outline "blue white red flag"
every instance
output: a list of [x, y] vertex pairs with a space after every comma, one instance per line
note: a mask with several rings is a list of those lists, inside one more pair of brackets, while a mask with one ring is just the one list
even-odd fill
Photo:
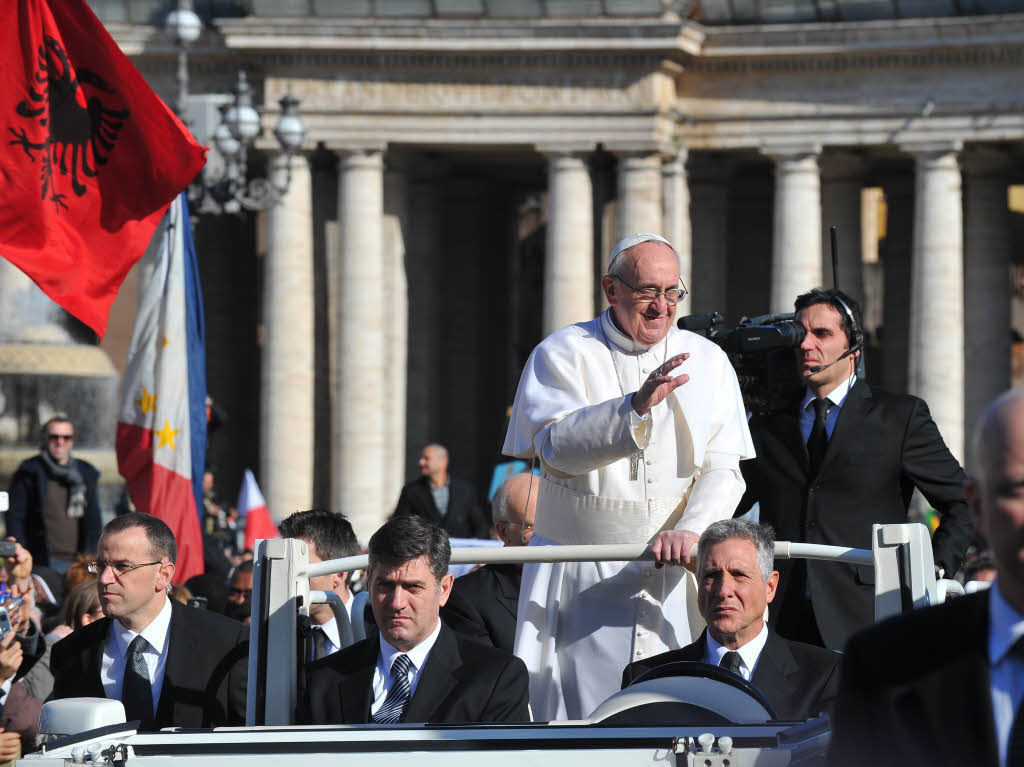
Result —
[[203, 571], [203, 552], [200, 528], [202, 485], [206, 443], [206, 420], [205, 333], [197, 263], [184, 193], [174, 200], [163, 218], [141, 263], [145, 275], [151, 268], [149, 283], [144, 285], [124, 379], [116, 445], [119, 468], [138, 511], [155, 515], [168, 524], [177, 539], [178, 553], [174, 582], [178, 584]]
[[278, 530], [271, 517], [266, 503], [250, 468], [245, 470], [236, 507], [240, 517], [245, 523], [244, 549], [254, 549], [256, 539], [270, 539], [278, 536]]

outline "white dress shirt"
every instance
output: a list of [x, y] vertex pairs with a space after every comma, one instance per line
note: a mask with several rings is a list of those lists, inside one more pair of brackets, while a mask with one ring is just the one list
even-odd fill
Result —
[[[750, 681], [755, 670], [760, 655], [764, 648], [768, 634], [767, 624], [763, 624], [760, 633], [751, 640], [737, 649], [742, 661], [740, 669], [740, 674], [746, 681]], [[731, 650], [722, 645], [708, 632], [706, 636], [705, 662], [715, 666], [719, 666], [724, 655]]]
[[[381, 635], [380, 644], [380, 650], [373, 680], [373, 702], [371, 706], [371, 718], [381, 707], [385, 701], [394, 681], [391, 672], [391, 668], [396, 656], [403, 653], [391, 645]], [[408, 673], [410, 688], [410, 701], [415, 693], [422, 671], [441, 629], [441, 623], [439, 619], [434, 630], [426, 639], [406, 653], [411, 663]]]
[[117, 620], [112, 620], [104, 648], [101, 669], [101, 680], [107, 698], [121, 700], [128, 648], [133, 639], [140, 634], [145, 638], [149, 645], [143, 654], [148, 670], [153, 699], [153, 711], [156, 712], [164, 678], [169, 640], [169, 627], [172, 611], [169, 599], [165, 599], [164, 606], [155, 618], [138, 634], [126, 628]]
[[1024, 635], [1024, 617], [1007, 602], [1000, 592], [996, 580], [989, 590], [989, 622], [988, 657], [990, 665], [991, 696], [1000, 765], [1005, 765], [1010, 734], [1017, 709], [1024, 698], [1024, 659], [1010, 652], [1014, 643]]
[[[856, 372], [825, 396], [831, 403], [826, 416], [826, 427], [827, 437], [831, 439], [840, 411], [851, 388], [856, 380]], [[810, 403], [817, 397], [807, 388], [801, 402], [800, 415], [800, 425], [804, 443], [806, 443], [812, 430], [815, 417], [814, 410]]]
[[[325, 623], [318, 626], [323, 630], [327, 639], [327, 643], [325, 649], [325, 656], [332, 654], [341, 649], [339, 631], [336, 618], [332, 617]], [[351, 612], [353, 599], [350, 594], [348, 601], [342, 601], [348, 616], [351, 624]]]

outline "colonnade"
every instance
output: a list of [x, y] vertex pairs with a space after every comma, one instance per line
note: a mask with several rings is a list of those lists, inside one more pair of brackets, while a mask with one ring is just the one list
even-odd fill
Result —
[[[953, 454], [964, 460], [966, 415], [972, 422], [980, 407], [1009, 382], [1009, 231], [1006, 207], [1006, 185], [999, 153], [950, 145], [900, 147], [915, 159], [907, 371], [908, 390], [924, 398]], [[337, 260], [335, 366], [333, 373], [332, 506], [347, 513], [362, 542], [380, 524], [393, 501], [404, 457], [408, 309], [404, 265], [405, 175], [385, 170], [383, 147], [340, 154]], [[284, 202], [270, 211], [264, 301], [261, 480], [270, 509], [279, 517], [312, 503], [313, 340], [311, 191], [308, 161], [300, 157], [292, 159], [292, 182]], [[816, 285], [831, 284], [831, 267], [823, 255], [826, 223], [840, 225], [841, 287], [859, 299], [863, 297], [860, 269], [860, 211], [865, 161], [856, 153], [824, 153], [816, 146], [762, 148], [775, 167], [770, 310], [788, 312], [796, 295]], [[688, 178], [686, 150], [665, 155], [656, 151], [618, 153], [615, 237], [634, 231], [663, 232], [679, 249], [683, 282], [692, 288], [694, 272], [717, 277], [705, 281], [728, 291], [725, 281], [727, 186]], [[548, 211], [542, 316], [544, 332], [594, 316], [595, 253], [593, 188], [586, 152], [547, 151]], [[722, 218], [697, 228], [690, 221], [690, 196]], [[990, 375], [966, 382], [965, 363]], [[689, 299], [679, 313], [690, 311]]]

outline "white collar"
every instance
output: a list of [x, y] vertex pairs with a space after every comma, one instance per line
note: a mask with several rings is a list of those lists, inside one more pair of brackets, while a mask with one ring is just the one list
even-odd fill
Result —
[[649, 351], [659, 344], [667, 344], [667, 337], [656, 344], [650, 346], [646, 346], [636, 341], [617, 328], [612, 318], [612, 308], [608, 307], [600, 316], [601, 327], [608, 342], [622, 352], [629, 354], [639, 354]]
[[1013, 606], [1008, 603], [998, 588], [998, 578], [991, 586], [989, 590], [989, 627], [988, 656], [992, 666], [998, 664], [1010, 651], [1017, 640], [1024, 636], [1024, 617]]
[[[421, 671], [434, 644], [440, 632], [441, 622], [438, 617], [437, 625], [431, 634], [425, 639], [406, 653], [417, 672]], [[403, 652], [393, 647], [381, 634], [380, 641], [380, 658], [382, 674], [388, 675], [395, 657]]]
[[[856, 380], [856, 371], [850, 377], [841, 383], [825, 396], [834, 406], [842, 406], [849, 392]], [[808, 405], [812, 400], [816, 399], [816, 395], [807, 387], [805, 387], [805, 395], [801, 402], [801, 410], [806, 409]]]
[[139, 635], [143, 636], [157, 655], [162, 654], [165, 649], [172, 611], [171, 602], [166, 596], [161, 610], [148, 625], [144, 627], [142, 631], [137, 633], [129, 629], [116, 619], [111, 622], [112, 634], [115, 644], [121, 657], [125, 655], [132, 640]]
[[[740, 655], [744, 665], [748, 671], [747, 677], [748, 681], [752, 677], [757, 662], [767, 640], [768, 632], [767, 624], [763, 623], [759, 634], [736, 650]], [[706, 650], [705, 654], [706, 662], [712, 665], [719, 666], [723, 656], [730, 651], [719, 643], [712, 635], [709, 630], [706, 634]]]

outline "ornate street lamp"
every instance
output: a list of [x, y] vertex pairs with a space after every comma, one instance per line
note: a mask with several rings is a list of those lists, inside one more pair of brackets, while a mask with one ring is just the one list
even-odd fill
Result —
[[[298, 112], [299, 101], [288, 93], [280, 99], [281, 116], [274, 130], [274, 135], [287, 158], [285, 181], [280, 186], [265, 178], [247, 178], [247, 153], [256, 138], [262, 134], [261, 115], [252, 104], [252, 94], [244, 71], [240, 71], [231, 102], [221, 106], [221, 121], [213, 135], [213, 143], [223, 160], [223, 170], [215, 176], [206, 167], [189, 187], [188, 196], [191, 211], [196, 215], [207, 213], [237, 213], [243, 210], [265, 210], [278, 203], [287, 192], [291, 181], [291, 157], [303, 144], [306, 130]], [[188, 46], [197, 39], [203, 24], [191, 9], [191, 0], [177, 0], [177, 8], [168, 15], [166, 28], [178, 46], [176, 113], [185, 121], [188, 91]]]

